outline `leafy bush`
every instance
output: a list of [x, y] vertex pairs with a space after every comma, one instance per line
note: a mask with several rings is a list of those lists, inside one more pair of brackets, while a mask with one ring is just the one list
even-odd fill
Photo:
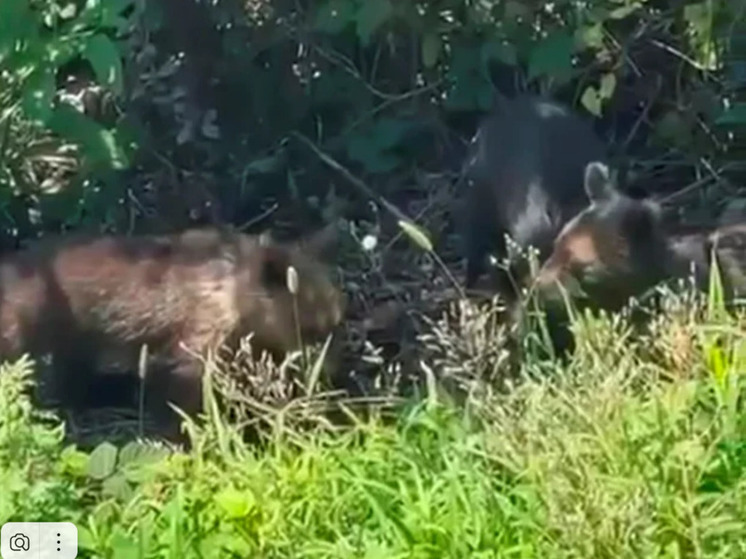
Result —
[[132, 8], [132, 0], [94, 1], [78, 4], [53, 1], [7, 0], [0, 7], [0, 128], [3, 140], [0, 151], [0, 201], [6, 216], [17, 222], [6, 223], [6, 233], [22, 227], [28, 235], [34, 215], [42, 211], [43, 216], [67, 222], [84, 212], [87, 200], [80, 189], [63, 189], [71, 179], [94, 179], [95, 174], [128, 167], [127, 142], [119, 128], [106, 128], [73, 106], [70, 95], [64, 96], [57, 82], [65, 76], [64, 69], [81, 60], [88, 64], [99, 84], [120, 97], [124, 89], [121, 53], [109, 35], [123, 32], [130, 22], [122, 13]]

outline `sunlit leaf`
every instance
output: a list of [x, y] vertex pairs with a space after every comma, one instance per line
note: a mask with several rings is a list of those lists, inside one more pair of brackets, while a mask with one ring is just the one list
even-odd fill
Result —
[[90, 62], [95, 72], [98, 83], [111, 89], [117, 96], [123, 92], [123, 85], [122, 62], [118, 51], [113, 42], [106, 36], [102, 34], [95, 34], [87, 41], [82, 55]]
[[112, 444], [108, 442], [104, 442], [97, 446], [93, 451], [90, 456], [88, 467], [88, 474], [92, 479], [102, 480], [109, 476], [114, 472], [117, 458], [117, 448]]
[[24, 84], [23, 91], [22, 107], [24, 112], [29, 119], [43, 125], [49, 117], [51, 113], [53, 100], [55, 92], [55, 73], [54, 68], [44, 65], [39, 65], [36, 69], [27, 79]]
[[124, 151], [117, 141], [115, 134], [81, 113], [66, 103], [61, 103], [53, 111], [48, 121], [48, 125], [52, 130], [65, 137], [80, 144], [83, 148], [85, 156], [89, 157], [93, 163], [106, 166], [112, 169], [124, 169], [130, 164]]
[[600, 81], [600, 86], [598, 92], [599, 97], [602, 99], [610, 99], [615, 91], [617, 81], [614, 73], [608, 73], [603, 75]]
[[596, 116], [601, 116], [601, 99], [597, 89], [592, 86], [588, 86], [584, 92], [580, 100], [581, 104], [592, 114]]

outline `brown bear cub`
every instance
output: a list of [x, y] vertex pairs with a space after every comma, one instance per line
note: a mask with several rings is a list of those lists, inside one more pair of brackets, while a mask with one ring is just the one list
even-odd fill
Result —
[[746, 221], [713, 229], [705, 229], [679, 234], [664, 227], [659, 206], [650, 199], [633, 199], [620, 192], [610, 178], [607, 166], [593, 161], [585, 169], [585, 188], [590, 204], [564, 226], [555, 241], [553, 251], [542, 267], [534, 283], [543, 299], [557, 301], [561, 295], [560, 284], [570, 297], [583, 306], [613, 310], [619, 309], [632, 297], [639, 296], [662, 281], [694, 275], [698, 288], [706, 290], [709, 279], [711, 254], [714, 250], [728, 300], [746, 296]]
[[[583, 187], [583, 175], [586, 164], [605, 158], [605, 147], [589, 123], [567, 107], [550, 99], [528, 95], [501, 102], [496, 109], [481, 125], [471, 144], [465, 174], [469, 184], [462, 219], [464, 250], [467, 262], [466, 289], [472, 289], [487, 270], [487, 255], [493, 253], [500, 261], [508, 255], [505, 239], [507, 233], [520, 248], [535, 247], [539, 252], [539, 260], [543, 261], [551, 250], [553, 241], [563, 225], [586, 205], [586, 199]], [[509, 271], [498, 269], [491, 270], [498, 292], [509, 301], [514, 301], [529, 272], [524, 267], [512, 265]]]
[[[41, 241], [32, 248], [0, 259], [0, 358], [9, 359], [26, 352], [37, 356], [52, 355], [56, 391], [63, 402], [74, 405], [91, 397], [86, 392], [94, 375], [121, 373], [136, 374], [142, 344], [148, 344], [148, 375], [146, 379], [146, 404], [172, 435], [178, 427], [177, 418], [165, 403], [171, 402], [191, 415], [201, 409], [201, 365], [191, 352], [202, 353], [223, 343], [235, 345], [239, 338], [253, 332], [254, 350], [265, 350], [277, 357], [298, 347], [298, 328], [304, 344], [322, 340], [341, 323], [346, 301], [322, 259], [334, 239], [331, 227], [306, 240], [289, 245], [231, 231], [204, 227], [166, 236], [112, 236]], [[292, 265], [298, 276], [296, 295], [289, 292], [287, 276]]]

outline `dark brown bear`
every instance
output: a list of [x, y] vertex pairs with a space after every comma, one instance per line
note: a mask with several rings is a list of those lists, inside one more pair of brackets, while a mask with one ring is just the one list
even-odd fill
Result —
[[603, 163], [593, 162], [586, 167], [585, 188], [590, 205], [566, 224], [555, 241], [553, 252], [542, 267], [534, 284], [546, 299], [558, 301], [561, 295], [560, 284], [568, 295], [585, 306], [616, 311], [632, 297], [639, 296], [662, 281], [677, 278], [684, 278], [693, 273], [698, 287], [706, 289], [709, 281], [711, 254], [714, 250], [728, 299], [746, 296], [746, 221], [712, 229], [704, 229], [680, 233], [666, 230], [662, 222], [660, 207], [650, 199], [632, 199], [617, 189], [610, 177], [608, 168]]
[[[583, 183], [584, 168], [589, 162], [604, 159], [605, 148], [588, 123], [563, 105], [541, 97], [525, 96], [502, 102], [480, 127], [472, 143], [465, 173], [469, 183], [464, 218], [464, 235], [467, 264], [466, 287], [472, 289], [487, 267], [486, 257], [491, 253], [500, 261], [507, 255], [505, 240], [506, 233], [522, 248], [533, 246], [538, 250], [540, 263], [549, 254], [554, 239], [563, 225], [586, 205]], [[512, 300], [527, 271], [513, 267], [509, 274], [495, 269], [495, 277], [499, 293]]]
[[305, 242], [281, 244], [256, 236], [207, 228], [160, 236], [77, 238], [41, 242], [30, 249], [4, 258], [0, 263], [0, 356], [7, 360], [29, 351], [33, 356], [52, 355], [58, 390], [64, 401], [74, 404], [86, 398], [91, 374], [114, 371], [135, 374], [142, 344], [148, 345], [147, 405], [166, 425], [170, 435], [178, 424], [166, 404], [168, 400], [192, 415], [201, 408], [201, 364], [182, 345], [199, 354], [222, 343], [235, 344], [240, 337], [253, 332], [253, 347], [279, 356], [298, 347], [293, 295], [287, 290], [288, 267], [294, 267], [298, 275], [297, 310], [303, 343], [324, 339], [342, 320], [345, 300], [321, 258], [333, 240], [331, 227]]

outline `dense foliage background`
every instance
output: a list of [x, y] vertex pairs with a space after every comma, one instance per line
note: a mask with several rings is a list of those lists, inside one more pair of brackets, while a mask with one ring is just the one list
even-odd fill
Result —
[[738, 97], [746, 79], [746, 40], [743, 35], [744, 1], [673, 2], [661, 0], [558, 0], [554, 2], [511, 0], [394, 2], [390, 0], [270, 1], [5, 0], [0, 8], [0, 131], [0, 189], [4, 244], [47, 231], [69, 228], [161, 230], [192, 222], [227, 221], [255, 228], [310, 225], [338, 214], [373, 224], [379, 219], [360, 186], [324, 162], [314, 147], [438, 235], [448, 228], [434, 217], [421, 215], [423, 204], [448, 205], [442, 198], [457, 197], [452, 178], [461, 169], [464, 145], [497, 95], [510, 96], [525, 90], [548, 92], [592, 117], [633, 183], [649, 191], [676, 195], [676, 208], [695, 206], [709, 219], [740, 187], [742, 150], [737, 138], [730, 137], [746, 120], [746, 110]]

